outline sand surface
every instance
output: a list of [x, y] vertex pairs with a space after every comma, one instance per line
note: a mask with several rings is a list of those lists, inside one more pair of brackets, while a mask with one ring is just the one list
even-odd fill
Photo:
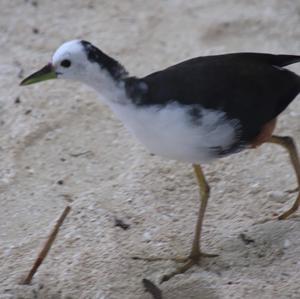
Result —
[[[199, 1], [169, 0], [140, 1], [136, 0], [78, 1], [0, 0], [0, 260], [0, 298], [111, 299], [151, 299], [151, 294], [145, 293], [141, 282], [144, 277], [157, 283], [163, 274], [175, 269], [176, 265], [173, 261], [148, 262], [131, 260], [132, 255], [152, 256], [186, 255], [190, 248], [198, 206], [198, 193], [191, 166], [151, 156], [136, 140], [131, 137], [93, 91], [77, 83], [54, 81], [25, 88], [17, 86], [21, 78], [49, 61], [52, 53], [62, 42], [76, 38], [83, 38], [92, 42], [124, 64], [132, 74], [143, 75], [194, 56], [239, 51], [264, 51], [276, 53], [300, 53], [300, 2], [296, 0], [203, 0]], [[201, 267], [196, 267], [160, 286], [164, 299], [213, 299], [300, 298], [300, 213], [288, 220], [279, 222], [274, 217], [291, 206], [296, 195], [284, 192], [296, 186], [295, 177], [284, 150], [274, 145], [265, 145], [257, 150], [247, 151], [204, 166], [212, 191], [204, 227], [203, 247], [206, 251], [220, 253], [219, 258], [202, 260]], [[72, 208], [49, 255], [29, 286], [20, 286], [19, 282], [29, 269], [52, 227], [66, 205]], [[278, 134], [294, 136], [296, 142], [300, 142], [300, 102], [298, 98], [281, 116], [277, 129]], [[115, 219], [119, 219], [130, 226], [127, 230], [115, 226]], [[256, 222], [269, 218], [274, 219], [264, 223]], [[294, 66], [294, 70], [300, 73], [300, 67]]]

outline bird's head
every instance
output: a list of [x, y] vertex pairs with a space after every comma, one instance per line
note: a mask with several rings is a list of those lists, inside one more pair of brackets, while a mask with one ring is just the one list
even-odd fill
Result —
[[101, 73], [104, 73], [116, 81], [121, 79], [126, 76], [127, 73], [121, 64], [120, 64], [115, 60], [107, 55], [87, 41], [79, 40], [73, 40], [64, 43], [56, 50], [52, 58], [51, 62], [38, 71], [29, 76], [22, 81], [19, 85], [28, 85], [51, 79], [62, 78], [81, 81], [87, 83], [100, 78]]

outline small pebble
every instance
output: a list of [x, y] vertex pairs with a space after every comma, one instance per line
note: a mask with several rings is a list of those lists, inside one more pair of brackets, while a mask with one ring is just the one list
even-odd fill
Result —
[[38, 34], [39, 33], [39, 29], [37, 28], [33, 28], [32, 31], [34, 34]]
[[25, 167], [28, 173], [30, 174], [34, 174], [34, 170], [29, 166], [28, 166], [26, 167]]
[[283, 247], [285, 248], [285, 249], [289, 247], [291, 244], [291, 242], [287, 239], [285, 240], [284, 241]]
[[259, 183], [254, 183], [250, 185], [250, 194], [256, 194], [260, 192], [261, 192], [261, 187]]
[[287, 197], [285, 193], [281, 191], [272, 191], [268, 193], [268, 198], [273, 201], [275, 201], [281, 203], [286, 202], [287, 198], [285, 197]]
[[126, 223], [121, 219], [117, 218], [114, 219], [115, 223], [115, 226], [118, 227], [123, 228], [121, 229], [126, 230], [130, 228], [130, 225]]
[[151, 234], [149, 233], [151, 232], [145, 232], [143, 235], [143, 241], [148, 242], [150, 242], [152, 238]]
[[253, 243], [255, 243], [255, 240], [248, 236], [243, 233], [242, 232], [239, 236], [240, 239], [247, 245]]

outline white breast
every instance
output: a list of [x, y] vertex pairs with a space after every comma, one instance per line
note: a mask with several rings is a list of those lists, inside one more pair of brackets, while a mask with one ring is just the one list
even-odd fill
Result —
[[200, 107], [201, 111], [201, 116], [197, 121], [193, 120], [189, 112], [191, 107], [181, 105], [174, 103], [164, 106], [145, 106], [137, 107], [132, 104], [121, 105], [117, 103], [110, 105], [112, 109], [124, 124], [152, 153], [171, 159], [195, 163], [206, 162], [216, 157], [216, 153], [214, 149], [219, 148], [226, 150], [235, 142], [237, 131], [239, 124], [237, 120], [230, 120], [226, 119], [224, 112], [205, 109]]
[[[238, 120], [231, 120], [227, 119], [225, 113], [220, 111], [206, 109], [198, 105], [180, 105], [176, 101], [164, 106], [160, 105], [136, 106], [128, 96], [123, 84], [117, 84], [109, 74], [102, 68], [100, 72], [98, 66], [93, 64], [89, 64], [89, 74], [93, 74], [93, 76], [86, 76], [86, 83], [98, 91], [101, 96], [102, 101], [110, 107], [124, 124], [152, 153], [171, 159], [195, 163], [206, 162], [218, 156], [216, 152], [229, 150], [236, 141], [240, 125]], [[196, 114], [192, 111], [196, 108]]]

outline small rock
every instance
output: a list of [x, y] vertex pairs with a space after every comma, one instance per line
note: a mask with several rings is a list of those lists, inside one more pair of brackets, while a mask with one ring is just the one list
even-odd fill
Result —
[[10, 256], [11, 255], [13, 250], [15, 247], [14, 246], [10, 246], [10, 247], [5, 249], [4, 251], [4, 255], [6, 256]]
[[285, 249], [289, 247], [291, 244], [291, 242], [287, 239], [285, 240], [284, 241], [283, 247], [285, 248]]
[[152, 238], [151, 233], [149, 232], [144, 232], [143, 237], [143, 241], [148, 242], [150, 242]]
[[271, 200], [281, 203], [286, 202], [287, 198], [286, 200], [286, 194], [284, 192], [280, 191], [272, 191], [268, 193], [268, 198]]
[[175, 186], [166, 186], [165, 188], [166, 190], [171, 192], [175, 190]]
[[247, 245], [253, 243], [255, 243], [255, 240], [243, 233], [242, 232], [239, 236], [240, 239]]
[[121, 229], [126, 230], [130, 228], [130, 225], [126, 223], [121, 219], [117, 218], [113, 219], [115, 220], [115, 226], [118, 227], [123, 228]]
[[254, 183], [250, 185], [250, 194], [256, 194], [260, 192], [261, 192], [262, 188], [261, 190], [261, 185], [258, 183]]
[[30, 166], [27, 166], [26, 169], [29, 174], [34, 174], [35, 170], [34, 172], [34, 168], [33, 170]]
[[32, 30], [33, 34], [38, 34], [39, 33], [39, 29], [37, 28], [33, 28]]
[[21, 79], [24, 77], [24, 70], [21, 66], [19, 69], [18, 76], [18, 78]]

